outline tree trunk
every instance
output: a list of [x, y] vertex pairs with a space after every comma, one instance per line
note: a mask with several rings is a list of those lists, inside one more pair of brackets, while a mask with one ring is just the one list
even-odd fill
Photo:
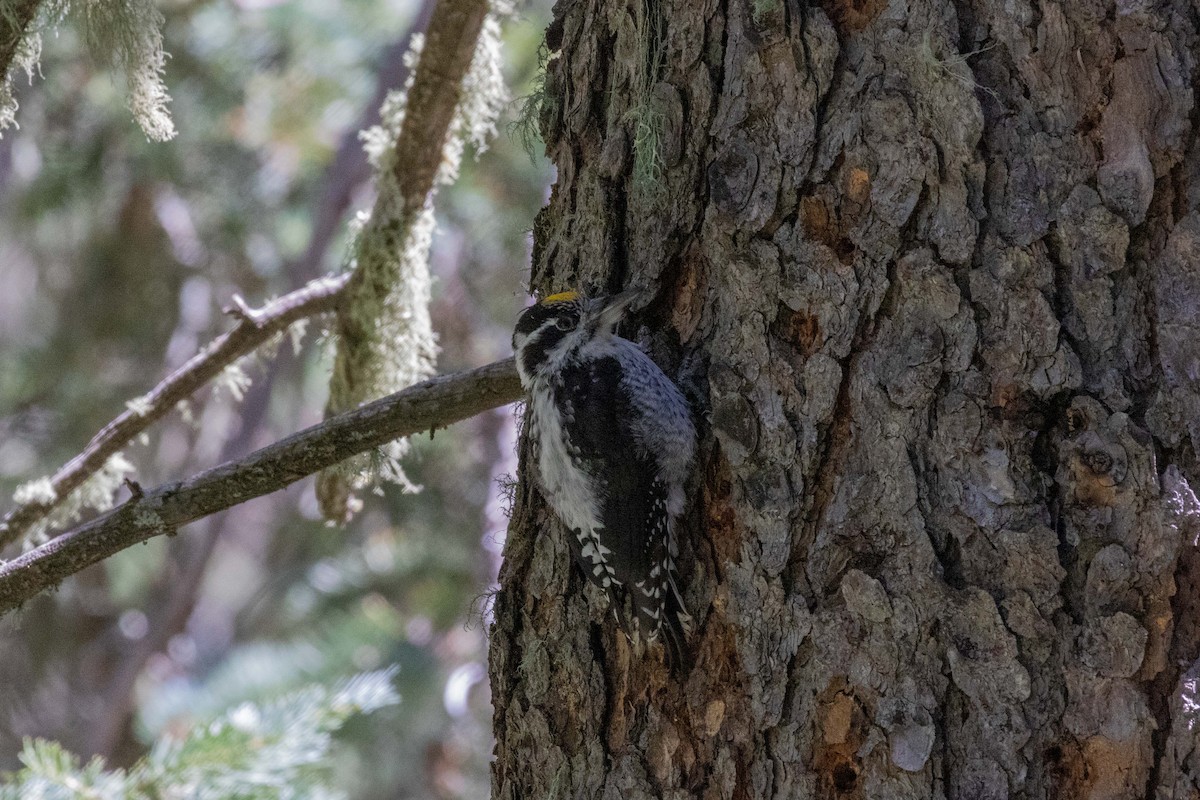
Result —
[[1198, 119], [1192, 114], [1200, 13], [1182, 3], [927, 2], [754, 0], [560, 0], [547, 36], [548, 70], [541, 125], [559, 180], [535, 228], [534, 289], [640, 287], [651, 300], [628, 330], [694, 397], [702, 440], [681, 558], [685, 597], [699, 624], [689, 665], [674, 675], [655, 657], [634, 656], [570, 560], [563, 530], [539, 496], [523, 461], [491, 641], [496, 798], [1198, 798], [1200, 758], [1193, 732], [1200, 653], [1200, 505], [1193, 494], [1200, 437], [1200, 244]]

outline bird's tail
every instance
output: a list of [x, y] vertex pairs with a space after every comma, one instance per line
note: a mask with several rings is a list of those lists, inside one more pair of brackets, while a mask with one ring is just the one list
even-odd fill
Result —
[[659, 579], [644, 587], [636, 587], [633, 592], [633, 621], [631, 637], [639, 649], [644, 641], [661, 640], [665, 649], [668, 663], [673, 670], [681, 668], [686, 662], [688, 640], [693, 629], [693, 619], [687, 612], [673, 575], [666, 571]]

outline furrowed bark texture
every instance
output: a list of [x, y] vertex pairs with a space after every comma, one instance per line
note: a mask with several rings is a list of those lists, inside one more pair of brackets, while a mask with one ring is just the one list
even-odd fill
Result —
[[493, 774], [496, 798], [1195, 798], [1200, 782], [1194, 726], [1200, 665], [1197, 444], [1200, 439], [1200, 225], [1195, 85], [1200, 17], [1185, 3], [860, 2], [584, 0], [556, 6], [541, 124], [559, 181], [535, 228], [534, 288], [643, 286], [648, 301], [627, 331], [694, 395], [703, 438], [682, 554], [684, 595], [700, 625], [689, 666], [672, 676], [657, 658], [632, 655], [570, 561], [563, 530], [538, 496], [525, 462], [501, 579], [491, 651], [497, 756]]

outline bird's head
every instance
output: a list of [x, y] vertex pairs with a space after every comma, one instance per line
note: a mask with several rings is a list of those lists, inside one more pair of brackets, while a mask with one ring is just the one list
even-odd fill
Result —
[[614, 328], [637, 295], [633, 292], [626, 292], [615, 296], [588, 298], [575, 291], [567, 291], [548, 296], [524, 310], [518, 319], [512, 339], [517, 366], [523, 385], [527, 386], [538, 376], [558, 368], [563, 358], [596, 338], [611, 336]]

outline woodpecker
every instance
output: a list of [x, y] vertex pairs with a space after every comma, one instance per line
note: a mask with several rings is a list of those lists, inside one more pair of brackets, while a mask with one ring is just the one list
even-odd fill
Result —
[[629, 292], [610, 298], [586, 298], [573, 291], [548, 296], [521, 313], [512, 338], [520, 380], [529, 397], [530, 416], [527, 430], [535, 445], [537, 469], [544, 497], [572, 534], [572, 554], [588, 579], [606, 592], [618, 622], [639, 650], [643, 641], [663, 640], [670, 661], [679, 664], [691, 622], [678, 589], [675, 569], [677, 520], [686, 506], [685, 485], [695, 453], [695, 430], [687, 402], [678, 388], [636, 344], [614, 334], [614, 328], [637, 295]]

